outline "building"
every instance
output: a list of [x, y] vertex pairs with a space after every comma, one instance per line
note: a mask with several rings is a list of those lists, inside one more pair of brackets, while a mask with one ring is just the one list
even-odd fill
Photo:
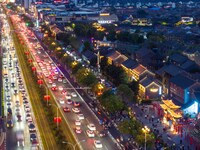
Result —
[[171, 78], [169, 82], [170, 82], [170, 96], [173, 100], [181, 105], [183, 105], [189, 102], [190, 100], [191, 95], [191, 91], [190, 89], [196, 82], [188, 77], [182, 74], [180, 74], [176, 76], [172, 78]]
[[159, 81], [154, 78], [147, 76], [145, 77], [139, 81], [139, 92], [138, 92], [140, 99], [147, 100], [157, 100], [161, 98], [162, 92], [162, 84], [158, 82]]
[[121, 64], [122, 67], [125, 71], [128, 76], [128, 77], [131, 82], [134, 78], [132, 77], [134, 76], [133, 69], [137, 67], [138, 65], [139, 64], [135, 61], [129, 58]]
[[118, 21], [118, 19], [117, 15], [113, 14], [110, 15], [109, 13], [101, 13], [97, 21], [98, 21], [99, 24], [109, 24], [114, 23]]
[[168, 95], [169, 91], [169, 80], [173, 77], [182, 73], [185, 73], [184, 70], [179, 67], [176, 66], [172, 64], [164, 66], [155, 72], [158, 79], [161, 81], [162, 85], [163, 93], [166, 95]]

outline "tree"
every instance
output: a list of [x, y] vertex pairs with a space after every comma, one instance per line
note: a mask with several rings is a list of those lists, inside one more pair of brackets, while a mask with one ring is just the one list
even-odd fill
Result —
[[148, 13], [144, 10], [141, 9], [137, 11], [138, 18], [139, 17], [143, 18], [147, 17]]
[[77, 23], [74, 28], [74, 33], [75, 31], [76, 35], [81, 36], [86, 36], [87, 32], [88, 32], [87, 27], [87, 25], [79, 23]]
[[78, 81], [79, 82], [84, 85], [87, 86], [93, 86], [96, 82], [97, 84], [97, 80], [96, 76], [91, 72], [87, 70], [89, 69], [83, 68], [82, 68], [78, 70], [76, 74], [76, 77]]
[[70, 40], [69, 42], [70, 35], [66, 33], [60, 33], [56, 35], [56, 39], [59, 41], [63, 42], [63, 44], [68, 45], [69, 45]]
[[108, 58], [107, 57], [103, 57], [100, 62], [100, 64], [101, 70], [105, 70], [106, 66], [108, 66]]
[[118, 127], [120, 131], [121, 132], [125, 134], [130, 134], [134, 136], [137, 135], [137, 134], [141, 128], [141, 124], [136, 120], [134, 119], [130, 119], [132, 120], [125, 120], [118, 125]]
[[110, 95], [105, 97], [106, 98], [101, 97], [100, 99], [100, 103], [106, 108], [106, 110], [112, 113], [115, 113], [124, 109], [125, 107], [124, 103], [120, 100], [120, 98], [113, 94]]
[[116, 39], [116, 31], [112, 30], [109, 30], [109, 32], [107, 36], [107, 39], [110, 41], [115, 41]]
[[84, 46], [83, 51], [89, 50], [90, 52], [92, 49], [92, 47], [90, 42], [89, 41], [85, 41], [83, 44]]
[[128, 101], [132, 101], [133, 99], [134, 94], [132, 90], [127, 86], [129, 85], [124, 84], [120, 84], [117, 88], [117, 95], [121, 97], [123, 101], [128, 102]]
[[71, 64], [72, 74], [76, 74], [79, 69], [83, 68], [81, 63], [74, 62], [72, 63]]
[[[146, 133], [146, 144], [147, 148], [152, 148], [155, 142], [155, 139], [153, 133]], [[140, 145], [144, 145], [145, 143], [144, 144], [145, 140], [145, 135], [141, 130], [136, 136], [135, 141], [136, 139], [136, 142]]]

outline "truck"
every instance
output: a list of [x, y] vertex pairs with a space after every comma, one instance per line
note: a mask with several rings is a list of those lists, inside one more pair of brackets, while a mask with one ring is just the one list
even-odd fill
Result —
[[24, 147], [24, 131], [22, 130], [20, 130], [16, 132], [16, 134], [17, 146], [20, 147], [20, 146]]

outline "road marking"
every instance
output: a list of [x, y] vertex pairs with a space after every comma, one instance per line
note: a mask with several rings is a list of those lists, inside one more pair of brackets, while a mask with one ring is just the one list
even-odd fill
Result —
[[107, 146], [105, 144], [105, 149], [108, 150]]

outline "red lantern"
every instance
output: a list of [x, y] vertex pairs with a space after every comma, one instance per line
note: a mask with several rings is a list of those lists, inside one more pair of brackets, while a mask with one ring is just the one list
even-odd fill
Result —
[[50, 95], [45, 95], [44, 98], [44, 100], [49, 101], [50, 99]]
[[43, 85], [43, 80], [40, 79], [36, 82], [41, 85], [42, 83]]
[[62, 120], [61, 117], [54, 117], [54, 122], [57, 123], [61, 123]]
[[29, 52], [27, 51], [23, 52], [26, 54], [24, 55], [29, 55]]
[[28, 62], [31, 63], [34, 61], [32, 59], [28, 59]]
[[32, 67], [32, 71], [36, 71], [36, 67]]

